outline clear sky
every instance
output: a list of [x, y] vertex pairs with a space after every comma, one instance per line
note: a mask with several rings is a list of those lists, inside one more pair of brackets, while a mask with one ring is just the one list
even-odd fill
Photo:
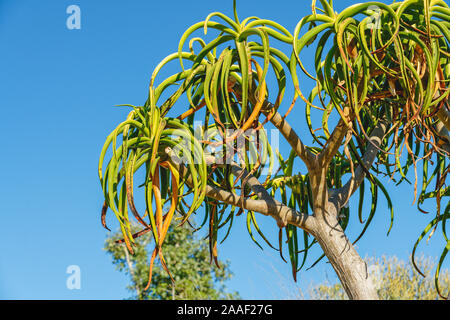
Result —
[[[112, 106], [123, 103], [141, 105], [147, 97], [150, 74], [160, 60], [177, 49], [179, 38], [187, 27], [205, 18], [210, 12], [220, 11], [232, 16], [232, 1], [125, 1], [85, 0], [22, 1], [0, 0], [0, 127], [1, 131], [0, 172], [0, 299], [120, 299], [128, 297], [126, 276], [116, 271], [102, 248], [107, 233], [100, 224], [102, 194], [97, 175], [98, 155], [107, 135], [126, 115], [127, 110]], [[289, 290], [293, 285], [289, 265], [283, 263], [278, 254], [267, 246], [262, 252], [252, 241], [246, 231], [245, 216], [237, 217], [231, 236], [218, 248], [221, 258], [230, 260], [235, 277], [228, 284], [230, 289], [239, 291], [242, 297], [248, 299], [280, 299], [293, 297]], [[404, 259], [408, 259], [413, 243], [430, 219], [419, 212], [412, 203], [413, 188], [407, 184], [397, 187], [390, 181], [388, 188], [395, 207], [396, 219], [391, 235], [386, 237], [389, 215], [385, 200], [380, 198], [379, 209], [372, 226], [356, 247], [361, 255], [395, 254]], [[292, 32], [299, 19], [310, 12], [310, 1], [293, 1], [239, 0], [238, 9], [240, 17], [254, 16], [275, 20]], [[323, 260], [315, 269], [299, 273], [299, 286], [306, 289], [311, 281], [318, 282], [336, 277], [330, 265]], [[69, 30], [66, 26], [66, 8], [73, 3], [81, 8], [81, 30]], [[66, 288], [67, 268], [77, 264], [81, 270], [81, 290], [70, 290]], [[433, 256], [439, 255], [443, 244], [439, 235], [420, 249]], [[277, 228], [273, 220], [261, 217], [258, 222], [276, 244]], [[355, 237], [362, 228], [356, 219], [352, 219], [350, 237]], [[301, 118], [304, 113], [303, 105], [299, 102], [290, 119]], [[336, 11], [355, 1], [337, 1]], [[306, 135], [305, 125], [297, 127], [301, 136]], [[288, 150], [287, 145], [280, 145], [281, 150]], [[432, 200], [427, 208], [434, 209]], [[114, 226], [112, 219], [107, 222]]]

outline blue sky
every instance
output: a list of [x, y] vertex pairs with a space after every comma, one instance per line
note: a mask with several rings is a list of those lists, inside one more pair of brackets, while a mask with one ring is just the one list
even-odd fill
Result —
[[[232, 1], [71, 1], [0, 0], [0, 127], [2, 131], [2, 150], [0, 158], [0, 253], [0, 299], [120, 299], [128, 297], [126, 277], [114, 269], [109, 258], [102, 249], [106, 234], [100, 223], [102, 196], [97, 174], [98, 157], [106, 136], [126, 115], [126, 110], [112, 106], [123, 103], [141, 105], [147, 97], [150, 74], [160, 60], [177, 49], [179, 38], [187, 27], [205, 18], [210, 12], [220, 11], [232, 16]], [[228, 284], [230, 289], [239, 291], [242, 297], [248, 299], [282, 299], [288, 297], [293, 286], [288, 265], [282, 262], [277, 253], [267, 247], [262, 251], [254, 244], [246, 232], [245, 216], [235, 222], [231, 236], [218, 248], [222, 259], [229, 259], [235, 276]], [[408, 259], [413, 243], [430, 218], [420, 213], [412, 203], [413, 188], [407, 184], [397, 187], [390, 181], [388, 188], [395, 207], [396, 219], [391, 235], [386, 237], [389, 220], [389, 213], [384, 199], [380, 200], [380, 206], [372, 226], [356, 247], [361, 256], [370, 255], [395, 254], [404, 259]], [[310, 11], [310, 1], [287, 1], [246, 0], [237, 2], [241, 18], [254, 15], [279, 22], [292, 32], [298, 20]], [[299, 286], [306, 289], [310, 281], [319, 282], [335, 278], [333, 269], [324, 260], [314, 269], [299, 273]], [[81, 30], [66, 29], [66, 8], [73, 3], [81, 7]], [[81, 290], [66, 289], [66, 267], [77, 264], [81, 270]], [[438, 235], [420, 249], [433, 256], [439, 255], [443, 244]], [[261, 216], [258, 221], [276, 244], [277, 229], [273, 220]], [[354, 218], [349, 228], [351, 238], [356, 236], [361, 227]], [[291, 119], [302, 119], [303, 106], [297, 103], [297, 109], [290, 115]], [[337, 1], [336, 11], [355, 1]], [[298, 127], [298, 133], [306, 136], [306, 127]], [[434, 210], [431, 201], [427, 208]], [[283, 143], [281, 150], [289, 150]]]

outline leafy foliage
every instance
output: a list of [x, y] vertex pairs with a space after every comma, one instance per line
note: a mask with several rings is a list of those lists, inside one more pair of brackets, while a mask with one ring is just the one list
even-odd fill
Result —
[[[159, 264], [155, 267], [153, 273], [153, 285], [150, 291], [143, 291], [148, 282], [148, 275], [149, 246], [152, 242], [151, 234], [145, 234], [136, 240], [138, 244], [133, 255], [129, 255], [125, 245], [116, 243], [121, 237], [121, 232], [114, 233], [106, 240], [104, 249], [110, 254], [118, 270], [129, 275], [131, 284], [127, 287], [133, 294], [132, 298], [142, 300], [147, 299], [204, 300], [227, 299], [238, 299], [239, 295], [235, 292], [227, 292], [224, 282], [232, 277], [228, 262], [221, 262], [221, 269], [212, 267], [209, 261], [209, 250], [206, 242], [195, 238], [187, 227], [170, 228], [165, 245], [167, 252], [165, 256], [167, 263], [171, 265], [171, 271], [176, 281], [174, 287]], [[133, 232], [136, 227], [132, 226]]]
[[[387, 176], [399, 183], [408, 181], [407, 173], [412, 168], [416, 177], [414, 185], [415, 197], [419, 210], [426, 199], [436, 199], [436, 215], [419, 238], [413, 252], [424, 235], [441, 224], [446, 243], [436, 270], [436, 285], [440, 268], [450, 248], [445, 226], [450, 214], [450, 203], [442, 204], [442, 200], [449, 195], [446, 178], [450, 168], [447, 162], [450, 140], [448, 134], [448, 82], [450, 78], [450, 7], [442, 0], [409, 0], [388, 5], [376, 2], [356, 4], [336, 14], [331, 0], [321, 0], [322, 9], [313, 0], [312, 13], [299, 21], [293, 33], [274, 21], [252, 17], [240, 20], [234, 3], [234, 18], [215, 12], [186, 30], [179, 41], [178, 51], [164, 58], [154, 70], [150, 82], [149, 95], [143, 106], [133, 106], [127, 118], [108, 136], [100, 156], [99, 175], [105, 199], [102, 215], [103, 222], [108, 208], [112, 210], [120, 224], [126, 246], [132, 254], [136, 247], [135, 237], [150, 230], [155, 240], [155, 248], [151, 257], [150, 271], [158, 255], [164, 269], [170, 275], [163, 253], [163, 243], [176, 212], [182, 225], [203, 204], [205, 209], [204, 224], [208, 223], [211, 256], [217, 261], [217, 231], [224, 227], [231, 228], [234, 216], [244, 213], [243, 207], [206, 195], [210, 187], [238, 196], [242, 200], [259, 198], [247, 184], [251, 176], [260, 178], [265, 168], [268, 173], [262, 185], [274, 197], [281, 198], [283, 204], [306, 214], [312, 214], [314, 207], [309, 173], [294, 172], [293, 162], [299, 155], [293, 151], [286, 161], [279, 155], [281, 172], [273, 172], [274, 153], [262, 128], [277, 115], [287, 87], [294, 88], [295, 93], [283, 120], [287, 117], [299, 97], [304, 102], [305, 116], [309, 130], [316, 146], [307, 146], [308, 151], [316, 157], [332, 143], [339, 144], [327, 164], [326, 186], [337, 191], [344, 186], [343, 179], [350, 174], [353, 178], [357, 167], [365, 172], [365, 184], [370, 184], [371, 210], [365, 221], [362, 216], [364, 181], [361, 187], [358, 215], [364, 226], [360, 238], [368, 228], [376, 211], [379, 193], [385, 196], [391, 209], [391, 228], [394, 218], [391, 200], [382, 183], [374, 175]], [[308, 238], [308, 232], [303, 229], [303, 242], [297, 226], [287, 224], [285, 228], [293, 276], [304, 266], [309, 248], [317, 242]], [[140, 168], [145, 169], [145, 214], [139, 213], [134, 203], [134, 174]], [[180, 63], [180, 71], [158, 83], [156, 78], [163, 67], [174, 60]], [[369, 138], [381, 122], [388, 122], [389, 128], [378, 147]], [[302, 54], [308, 46], [314, 47], [314, 70], [309, 70], [302, 64]], [[247, 210], [247, 227], [253, 239], [252, 227], [268, 242], [257, 224], [253, 211]], [[308, 94], [303, 94], [297, 69], [316, 85]], [[339, 215], [341, 227], [346, 230], [350, 216], [350, 209], [343, 206]], [[132, 235], [129, 211], [143, 227], [140, 232]], [[375, 164], [365, 162], [364, 157], [374, 146], [378, 155]], [[209, 42], [193, 33], [202, 29], [208, 35], [215, 31], [215, 37]], [[172, 115], [171, 110], [176, 103], [186, 105], [185, 113]], [[266, 81], [270, 76], [276, 81], [275, 95], [269, 93]], [[311, 119], [312, 112], [321, 114], [321, 127], [315, 128]], [[236, 175], [230, 168], [232, 161], [249, 174]], [[417, 164], [423, 160], [422, 185], [419, 189]], [[344, 140], [335, 139], [335, 131], [343, 126], [346, 131]], [[104, 169], [104, 161], [109, 147], [113, 152]], [[331, 127], [337, 116], [339, 120], [333, 131]], [[202, 126], [194, 127], [195, 120], [201, 120]], [[280, 230], [280, 252], [283, 234]]]

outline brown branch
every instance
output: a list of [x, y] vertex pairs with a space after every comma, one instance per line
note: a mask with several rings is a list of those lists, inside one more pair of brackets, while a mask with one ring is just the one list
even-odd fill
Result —
[[[265, 100], [262, 105], [261, 110], [264, 115], [268, 117], [273, 125], [277, 128], [309, 169], [316, 165], [316, 157], [313, 153], [308, 150], [299, 137], [283, 116], [282, 116], [275, 110], [275, 106], [269, 101]], [[233, 87], [233, 91], [240, 97], [242, 91], [240, 86], [237, 82]], [[249, 95], [249, 100], [254, 106], [256, 103], [256, 99], [253, 95]]]
[[[249, 175], [245, 170], [243, 174], [248, 176], [246, 183], [255, 193], [260, 198], [259, 200], [243, 198], [236, 194], [214, 186], [206, 185], [206, 195], [209, 197], [225, 203], [231, 205], [247, 210], [257, 212], [264, 215], [273, 217], [281, 228], [289, 224], [294, 225], [310, 233], [314, 229], [315, 221], [313, 217], [307, 214], [301, 213], [283, 204], [271, 197], [257, 179], [253, 175]], [[187, 169], [176, 156], [170, 148], [166, 148], [166, 153], [171, 164], [176, 167], [186, 184], [190, 186], [193, 186], [192, 178], [187, 171]], [[233, 175], [241, 175], [243, 169], [236, 165], [231, 166]]]
[[[338, 123], [327, 142], [321, 153], [319, 154], [318, 159], [319, 166], [323, 167], [327, 167], [331, 162], [333, 158], [336, 154], [349, 129], [353, 131], [353, 129], [348, 127], [346, 123], [342, 118], [344, 115], [348, 124], [350, 125], [355, 116], [352, 111], [349, 105], [349, 100], [344, 104], [343, 113], [339, 112], [341, 117]], [[358, 93], [358, 100], [360, 100], [363, 89], [364, 81], [362, 81], [363, 75], [362, 70], [359, 75], [357, 83], [358, 83], [356, 92]]]
[[342, 119], [340, 119], [337, 125], [333, 131], [325, 146], [321, 152], [318, 157], [318, 163], [325, 167], [330, 163], [337, 152], [348, 131], [348, 127]]
[[[274, 113], [270, 120], [273, 125], [280, 131], [283, 136], [288, 142], [292, 148], [308, 168], [312, 168], [316, 165], [317, 161], [317, 157], [313, 153], [308, 150], [296, 133], [289, 124], [278, 112], [274, 111]], [[263, 112], [266, 116], [269, 114], [270, 110], [263, 110]]]

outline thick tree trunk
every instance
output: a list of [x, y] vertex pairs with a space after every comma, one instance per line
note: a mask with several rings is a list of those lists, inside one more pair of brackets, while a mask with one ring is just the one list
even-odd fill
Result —
[[320, 245], [337, 274], [349, 298], [359, 300], [378, 300], [379, 298], [373, 282], [367, 270], [367, 265], [358, 254], [352, 244], [346, 236], [342, 228], [338, 223], [337, 219], [330, 215], [328, 210], [328, 214], [317, 214], [316, 217], [322, 217], [317, 220], [316, 229], [313, 235]]
[[[327, 172], [329, 163], [326, 159], [332, 157], [328, 155], [320, 158], [317, 165], [309, 170], [311, 187], [313, 195], [314, 221], [314, 226], [311, 230], [312, 234], [318, 242], [337, 274], [345, 291], [350, 299], [361, 300], [378, 300], [379, 298], [373, 282], [369, 275], [367, 265], [361, 258], [347, 237], [338, 220], [338, 215], [340, 211], [338, 201], [330, 199], [327, 184]], [[335, 139], [342, 140], [343, 133], [340, 137]], [[340, 134], [336, 132], [336, 137]]]

